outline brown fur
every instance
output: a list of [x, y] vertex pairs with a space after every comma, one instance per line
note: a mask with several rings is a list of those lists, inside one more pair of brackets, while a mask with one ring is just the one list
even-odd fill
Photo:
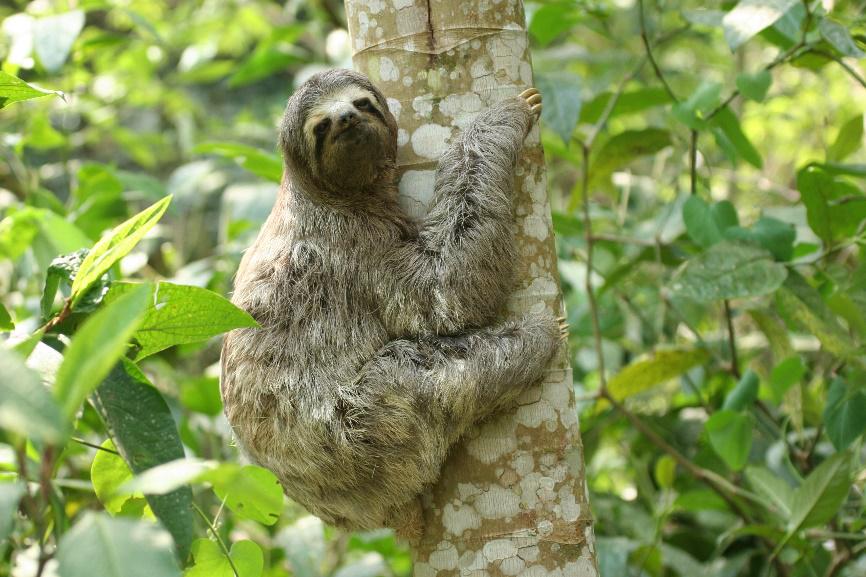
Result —
[[[233, 301], [256, 318], [262, 328], [234, 330], [226, 337], [222, 359], [222, 390], [226, 414], [243, 448], [256, 462], [276, 472], [287, 494], [329, 523], [354, 530], [396, 525], [409, 534], [417, 523], [416, 496], [436, 479], [449, 448], [472, 424], [512, 404], [525, 388], [539, 380], [560, 336], [557, 320], [545, 312], [501, 323], [495, 318], [512, 286], [514, 251], [512, 204], [515, 162], [534, 116], [525, 98], [505, 99], [477, 117], [439, 161], [432, 210], [423, 222], [413, 224], [396, 203], [396, 124], [382, 96], [362, 74], [338, 69], [311, 78], [290, 99], [279, 131], [286, 172], [278, 199], [255, 244], [244, 256], [237, 278]], [[361, 119], [341, 137], [334, 133], [340, 115], [350, 111], [360, 92], [368, 93], [378, 113], [354, 109]], [[308, 129], [330, 113], [330, 127], [318, 153]]]

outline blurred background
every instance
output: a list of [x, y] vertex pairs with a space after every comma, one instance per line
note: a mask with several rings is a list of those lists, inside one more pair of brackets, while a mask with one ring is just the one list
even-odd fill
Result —
[[[774, 555], [776, 574], [855, 577], [866, 574], [861, 440], [866, 418], [861, 339], [866, 328], [866, 272], [860, 262], [865, 214], [863, 137], [865, 1], [764, 2], [782, 15], [747, 35], [725, 18], [737, 2], [578, 0], [526, 4], [537, 83], [546, 94], [543, 132], [563, 285], [571, 329], [570, 343], [602, 575], [756, 576]], [[24, 333], [37, 329], [46, 268], [55, 257], [92, 245], [103, 232], [168, 194], [174, 197], [168, 213], [116, 271], [125, 278], [166, 279], [227, 294], [242, 251], [250, 244], [273, 202], [281, 172], [274, 129], [290, 92], [315, 70], [352, 65], [343, 7], [338, 0], [0, 1], [0, 60], [3, 72], [62, 94], [0, 107], [0, 302]], [[387, 530], [352, 535], [335, 531], [291, 504], [271, 527], [224, 513], [217, 528], [228, 542], [251, 538], [264, 550], [264, 576], [404, 576], [412, 573], [409, 553]], [[230, 462], [239, 459], [221, 409], [218, 387], [219, 339], [176, 347], [148, 358], [142, 366], [170, 405], [188, 455]], [[814, 500], [830, 513], [800, 524], [760, 505], [774, 493], [795, 492], [818, 466], [837, 453], [847, 455], [845, 485], [830, 496], [825, 486]], [[745, 291], [721, 291], [727, 272], [682, 289], [684, 266], [697, 260], [710, 271], [741, 271], [750, 261], [720, 262], [710, 230], [739, 229], [724, 239], [754, 241], [763, 248]], [[607, 387], [628, 412], [701, 471], [711, 471], [757, 499], [742, 498], [745, 515], [737, 512], [668, 450], [641, 433], [623, 413], [598, 400], [603, 360]], [[93, 450], [71, 447], [62, 474], [67, 513], [100, 506], [89, 479]], [[23, 540], [0, 558], [0, 574], [35, 575], [33, 553]], [[791, 305], [768, 271], [797, 270], [810, 292]], [[581, 203], [588, 198], [594, 261], [587, 280], [587, 230]], [[97, 444], [105, 437], [96, 418], [85, 411], [85, 433]], [[817, 193], [802, 174], [813, 161], [826, 178]], [[716, 412], [729, 410], [735, 431], [707, 425]], [[197, 503], [217, 515], [220, 499], [197, 488]], [[0, 443], [0, 470], [15, 470], [11, 448]], [[8, 218], [27, 209], [34, 212], [26, 227]], [[760, 483], [767, 475], [781, 480], [788, 490]], [[830, 337], [849, 341], [851, 349], [829, 346]], [[777, 367], [790, 358], [795, 366], [792, 377]], [[585, 293], [588, 279], [597, 300], [594, 311]], [[584, 158], [590, 159], [588, 188], [583, 187]], [[594, 339], [593, 316], [597, 317], [600, 348]], [[745, 404], [731, 394], [754, 393]], [[846, 431], [829, 431], [840, 418]]]

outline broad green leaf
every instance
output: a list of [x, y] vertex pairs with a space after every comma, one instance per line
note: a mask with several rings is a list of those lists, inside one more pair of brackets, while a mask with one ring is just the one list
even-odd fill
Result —
[[181, 457], [176, 459], [162, 463], [144, 470], [123, 486], [120, 491], [126, 494], [141, 492], [147, 495], [164, 495], [188, 484], [205, 482], [204, 474], [218, 468], [227, 467], [237, 467], [237, 465], [230, 463], [221, 464], [215, 461]]
[[[57, 291], [61, 286], [67, 289], [72, 285], [81, 265], [88, 253], [88, 249], [81, 249], [72, 253], [61, 255], [52, 260], [46, 271], [46, 280], [40, 304], [43, 318], [48, 319], [51, 315]], [[88, 288], [86, 292], [79, 300], [75, 308], [75, 312], [85, 312], [94, 310], [102, 301], [108, 290], [110, 283], [107, 273]]]
[[765, 99], [770, 87], [772, 83], [772, 76], [768, 70], [761, 70], [753, 74], [743, 73], [738, 75], [736, 79], [736, 85], [740, 93], [746, 98], [757, 102], [761, 102]]
[[140, 347], [136, 358], [140, 359], [177, 344], [200, 342], [233, 329], [258, 326], [252, 317], [223, 297], [209, 290], [194, 286], [178, 285], [166, 282], [148, 283], [113, 283], [105, 302], [110, 303], [133, 290], [145, 287], [149, 295], [142, 320], [133, 337]]
[[670, 455], [664, 455], [656, 461], [654, 469], [654, 475], [658, 485], [662, 488], [668, 489], [672, 488], [676, 477], [676, 462]]
[[710, 205], [704, 199], [692, 194], [683, 205], [683, 218], [688, 235], [695, 243], [704, 248], [708, 248], [724, 239], [724, 234], [727, 229], [738, 226], [738, 217], [735, 209], [730, 202], [724, 201]]
[[858, 188], [838, 179], [818, 165], [810, 164], [798, 172], [797, 185], [802, 201], [806, 208], [808, 224], [827, 247], [832, 246], [835, 241], [854, 234], [866, 215], [866, 202]]
[[846, 451], [833, 455], [814, 469], [795, 492], [793, 496], [791, 518], [788, 526], [789, 536], [802, 529], [822, 525], [834, 517], [845, 500], [851, 487], [851, 466], [852, 454]]
[[133, 291], [109, 305], [103, 307], [87, 319], [77, 331], [65, 352], [63, 362], [58, 370], [55, 383], [55, 397], [62, 407], [65, 417], [72, 419], [82, 403], [107, 375], [125, 352], [130, 338], [140, 322], [148, 297], [146, 288]]
[[682, 296], [705, 302], [717, 300], [753, 297], [771, 293], [781, 286], [788, 273], [784, 266], [773, 261], [771, 254], [764, 249], [741, 243], [724, 241], [714, 245], [704, 252], [691, 258], [675, 275], [672, 284], [673, 290]]
[[743, 468], [747, 462], [752, 443], [753, 423], [750, 414], [724, 409], [714, 413], [706, 423], [706, 429], [710, 443], [715, 451], [731, 469], [737, 471]]
[[25, 484], [18, 482], [0, 482], [0, 543], [3, 543], [12, 531], [16, 517], [20, 500], [25, 491]]
[[43, 210], [29, 207], [11, 212], [0, 222], [0, 257], [16, 262], [28, 249], [39, 231], [39, 223], [43, 215]]
[[726, 14], [723, 20], [723, 25], [725, 38], [731, 50], [735, 50], [754, 36], [777, 21], [791, 8], [798, 4], [798, 0], [740, 0], [736, 7]]
[[[670, 97], [663, 88], [653, 87], [625, 91], [619, 97], [610, 114], [610, 118], [622, 115], [636, 114], [645, 110], [671, 103]], [[604, 92], [596, 96], [582, 105], [580, 113], [580, 123], [595, 124], [606, 109], [610, 99], [615, 95], [611, 92]]]
[[91, 238], [98, 238], [102, 231], [112, 227], [116, 223], [128, 217], [127, 207], [122, 195], [123, 191], [123, 185], [111, 167], [96, 163], [88, 163], [81, 166], [78, 171], [77, 178], [78, 185], [74, 191], [74, 223]]
[[202, 377], [188, 380], [181, 384], [180, 397], [182, 404], [190, 410], [212, 416], [216, 416], [220, 414], [223, 408], [220, 390], [219, 379], [215, 377]]
[[[234, 88], [247, 85], [264, 78], [270, 77], [278, 73], [308, 61], [309, 57], [308, 53], [300, 48], [295, 40], [306, 30], [306, 26], [301, 24], [272, 29], [275, 31], [273, 37], [260, 43], [248, 58], [234, 67], [233, 73], [228, 82], [230, 87]], [[375, 83], [378, 78], [371, 78]], [[380, 67], [374, 67], [377, 72]]]
[[742, 376], [736, 385], [726, 397], [723, 404], [723, 409], [735, 411], [740, 411], [749, 408], [757, 399], [760, 381], [758, 375], [749, 368]]
[[0, 331], [9, 331], [13, 330], [15, 326], [10, 314], [4, 305], [0, 302]]
[[103, 238], [95, 244], [81, 266], [71, 289], [74, 299], [77, 300], [83, 296], [85, 290], [111, 268], [113, 264], [129, 253], [162, 216], [171, 201], [171, 196], [167, 196], [113, 229], [109, 235]]
[[28, 125], [25, 142], [27, 147], [39, 150], [49, 150], [58, 148], [66, 144], [67, 139], [52, 127], [50, 120], [47, 114], [34, 114]]
[[706, 351], [698, 349], [693, 350], [663, 350], [655, 352], [652, 356], [633, 362], [611, 378], [608, 384], [608, 389], [615, 399], [621, 400], [640, 393], [674, 378], [707, 361], [708, 355]]
[[842, 55], [855, 58], [863, 58], [866, 54], [857, 45], [853, 39], [847, 27], [825, 17], [820, 19], [819, 28], [822, 37]]
[[111, 517], [103, 513], [87, 512], [61, 539], [57, 552], [60, 577], [180, 577], [181, 573], [171, 549], [171, 535], [153, 522]]
[[798, 356], [792, 356], [785, 359], [773, 368], [770, 377], [768, 385], [771, 392], [772, 398], [775, 403], [781, 403], [787, 390], [792, 386], [802, 380], [806, 373], [806, 368], [803, 363], [802, 359]]
[[842, 126], [836, 139], [827, 152], [827, 158], [828, 162], [840, 162], [855, 152], [862, 146], [864, 130], [863, 125], [864, 119], [862, 113], [849, 120]]
[[628, 165], [636, 159], [645, 156], [654, 154], [671, 145], [671, 136], [667, 130], [656, 128], [647, 128], [640, 130], [627, 130], [611, 136], [600, 148], [591, 161], [591, 182], [597, 183], [606, 181], [614, 171]]
[[762, 217], [748, 228], [730, 227], [724, 231], [724, 237], [730, 240], [735, 240], [753, 243], [770, 251], [775, 259], [782, 262], [790, 260], [793, 255], [793, 246], [796, 236], [796, 231], [793, 225], [770, 217]]
[[759, 152], [754, 147], [742, 130], [738, 118], [726, 105], [714, 116], [711, 122], [712, 130], [717, 142], [734, 163], [737, 158], [741, 158], [756, 168], [762, 168], [763, 162]]
[[0, 110], [10, 104], [17, 102], [51, 95], [55, 95], [63, 97], [63, 93], [59, 91], [44, 90], [31, 85], [14, 76], [0, 70]]
[[254, 465], [247, 465], [240, 467], [236, 466], [232, 467], [223, 466], [205, 473], [201, 476], [212, 483], [215, 492], [238, 517], [254, 520], [265, 525], [272, 525], [277, 521], [283, 508], [283, 490], [276, 476], [268, 470]]
[[836, 378], [829, 385], [824, 412], [824, 422], [826, 431], [835, 448], [839, 451], [844, 451], [856, 439], [866, 431], [866, 393], [862, 387], [848, 383], [840, 378]]
[[566, 2], [558, 2], [543, 5], [534, 12], [528, 29], [530, 34], [537, 40], [540, 46], [545, 47], [562, 34], [581, 20], [581, 12], [576, 5]]
[[33, 32], [34, 49], [43, 67], [50, 73], [54, 73], [60, 70], [66, 61], [74, 43], [83, 28], [85, 21], [85, 13], [81, 10], [75, 10], [51, 16], [36, 19], [34, 23]]
[[806, 280], [797, 273], [792, 272], [776, 295], [777, 306], [782, 314], [803, 325], [815, 335], [826, 349], [843, 358], [854, 358], [857, 354], [856, 347], [852, 345], [851, 338], [842, 327], [817, 290], [810, 286]]
[[118, 489], [133, 477], [133, 473], [120, 455], [110, 452], [115, 450], [115, 444], [109, 439], [102, 443], [101, 447], [107, 450], [97, 451], [91, 465], [91, 481], [96, 494], [106, 511], [113, 515], [140, 517], [146, 514], [147, 502], [142, 494], [134, 495], [119, 493]]
[[750, 466], [745, 469], [745, 475], [754, 491], [764, 498], [770, 506], [778, 512], [782, 520], [787, 520], [791, 514], [794, 490], [777, 474], [764, 467]]
[[537, 75], [536, 84], [544, 96], [544, 106], [542, 112], [542, 119], [545, 125], [553, 129], [567, 146], [570, 142], [572, 135], [580, 116], [582, 102], [580, 93], [582, 82], [581, 78], [569, 72], [563, 71], [547, 75]]
[[54, 258], [60, 255], [71, 253], [90, 246], [92, 242], [77, 226], [50, 210], [41, 209], [42, 213], [39, 223], [39, 232], [33, 242], [33, 252], [40, 267], [44, 269], [48, 267]]
[[[174, 419], [164, 398], [149, 382], [142, 372], [132, 362], [125, 360], [115, 366], [93, 395], [94, 405], [102, 418], [118, 450], [132, 471], [137, 475], [158, 466], [184, 457], [184, 452]], [[186, 559], [193, 536], [192, 503], [191, 489], [182, 483], [161, 495], [147, 495], [147, 501], [152, 511], [169, 531], [174, 539], [179, 558]]]
[[[197, 539], [192, 546], [192, 552], [195, 563], [184, 573], [184, 577], [235, 577], [234, 569], [217, 543], [208, 539]], [[262, 550], [257, 544], [249, 540], [242, 540], [232, 544], [230, 551], [230, 556], [238, 577], [260, 577], [263, 571], [264, 561]]]
[[283, 164], [280, 158], [275, 154], [269, 153], [253, 147], [237, 143], [221, 142], [209, 142], [198, 145], [193, 151], [200, 154], [214, 154], [234, 161], [246, 170], [264, 179], [278, 183], [282, 180]]
[[69, 430], [67, 420], [36, 372], [26, 366], [24, 360], [15, 353], [0, 346], [0, 423], [0, 427], [34, 440], [39, 440], [49, 443], [57, 443], [63, 439]]

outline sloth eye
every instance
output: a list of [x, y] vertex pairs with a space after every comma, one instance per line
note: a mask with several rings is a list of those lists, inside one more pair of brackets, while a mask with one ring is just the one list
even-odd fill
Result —
[[330, 123], [330, 119], [325, 119], [320, 122], [314, 127], [314, 132], [319, 136], [324, 135], [328, 130]]
[[362, 110], [371, 110], [373, 107], [370, 99], [365, 97], [366, 98], [361, 98], [354, 101], [353, 104], [357, 109]]

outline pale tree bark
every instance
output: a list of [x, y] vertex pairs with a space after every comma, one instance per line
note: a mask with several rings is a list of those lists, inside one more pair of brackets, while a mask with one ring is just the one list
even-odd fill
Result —
[[[541, 384], [525, 394], [517, 408], [476, 428], [452, 452], [438, 483], [425, 497], [425, 535], [413, 549], [415, 577], [450, 576], [597, 576], [591, 517], [586, 497], [584, 463], [566, 346], [564, 342]], [[495, 101], [518, 93], [533, 83], [522, 0], [345, 0], [355, 68], [368, 75], [387, 97], [399, 126], [400, 193], [402, 201], [413, 216], [422, 217], [431, 196], [436, 160], [471, 118]], [[510, 315], [543, 306], [560, 313], [562, 306], [539, 128], [533, 128], [517, 170], [516, 230], [520, 255], [517, 287], [509, 302]]]

